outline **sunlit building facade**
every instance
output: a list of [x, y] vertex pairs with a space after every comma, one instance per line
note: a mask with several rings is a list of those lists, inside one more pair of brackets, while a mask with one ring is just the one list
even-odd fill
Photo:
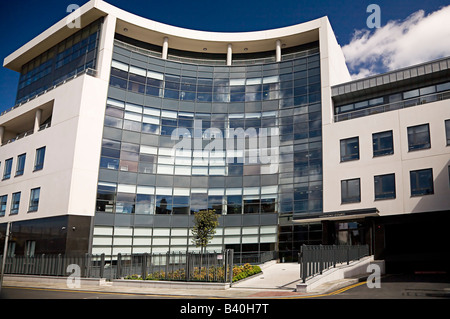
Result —
[[[411, 208], [379, 205], [366, 198], [366, 178], [354, 173], [372, 164], [354, 151], [363, 143], [363, 135], [355, 132], [378, 133], [370, 142], [379, 145], [374, 157], [389, 155], [389, 133], [389, 129], [383, 130], [377, 116], [392, 118], [392, 112], [378, 112], [386, 115], [371, 115], [372, 107], [391, 103], [391, 95], [418, 88], [397, 78], [384, 86], [375, 81], [375, 85], [366, 88], [365, 82], [352, 82], [341, 50], [326, 17], [289, 27], [258, 32], [224, 33], [189, 30], [158, 23], [127, 12], [100, 1], [91, 1], [67, 18], [60, 21], [5, 59], [4, 66], [21, 73], [15, 107], [0, 116], [0, 160], [3, 179], [0, 183], [0, 227], [12, 222], [11, 254], [69, 253], [89, 253], [106, 255], [195, 251], [190, 232], [195, 211], [210, 209], [219, 215], [219, 228], [207, 249], [219, 251], [230, 247], [237, 254], [272, 252], [282, 261], [296, 260], [301, 244], [367, 243], [375, 253], [376, 222], [381, 215], [408, 214]], [[392, 179], [398, 180], [398, 173], [379, 171], [375, 200], [392, 200]], [[434, 93], [446, 91], [446, 71], [433, 75]], [[419, 139], [425, 127], [418, 127], [410, 132]], [[80, 28], [68, 23], [79, 18]], [[418, 172], [415, 180], [420, 181], [426, 172]], [[443, 147], [441, 157], [448, 156], [448, 149]], [[413, 114], [403, 107], [397, 113]], [[399, 168], [407, 164], [397, 157]], [[357, 116], [362, 109], [370, 113]]]

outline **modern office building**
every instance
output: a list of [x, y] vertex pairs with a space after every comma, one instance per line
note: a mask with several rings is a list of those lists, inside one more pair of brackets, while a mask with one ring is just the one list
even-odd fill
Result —
[[448, 219], [450, 203], [449, 189], [450, 141], [450, 59], [444, 59], [370, 78], [351, 82], [344, 57], [326, 17], [289, 27], [258, 32], [224, 33], [189, 30], [162, 24], [127, 12], [101, 1], [92, 0], [5, 58], [4, 66], [21, 73], [15, 106], [0, 116], [0, 232], [4, 233], [7, 221], [13, 223], [9, 254], [72, 253], [121, 254], [196, 250], [190, 239], [194, 212], [212, 208], [219, 216], [219, 228], [208, 249], [233, 248], [235, 253], [276, 251], [283, 261], [295, 260], [302, 244], [368, 243], [376, 255], [385, 258], [396, 254], [409, 241], [408, 249], [418, 243], [431, 244], [440, 249], [449, 241], [441, 233], [446, 229], [440, 221]]

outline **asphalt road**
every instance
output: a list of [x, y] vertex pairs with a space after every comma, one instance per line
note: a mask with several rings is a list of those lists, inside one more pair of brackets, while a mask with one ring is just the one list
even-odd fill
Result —
[[[408, 274], [410, 275], [388, 275], [381, 278], [381, 288], [369, 288], [365, 282], [358, 283], [335, 291], [318, 296], [291, 296], [287, 299], [392, 299], [450, 299], [450, 275], [444, 275], [428, 274], [416, 275]], [[7, 299], [111, 299], [180, 299], [180, 296], [148, 295], [143, 295], [127, 293], [82, 291], [50, 289], [3, 287], [0, 297], [3, 301]], [[194, 295], [193, 297], [182, 297], [185, 299], [195, 299]]]

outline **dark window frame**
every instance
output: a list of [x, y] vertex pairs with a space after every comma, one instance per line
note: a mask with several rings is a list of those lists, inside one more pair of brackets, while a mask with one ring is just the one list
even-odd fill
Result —
[[[434, 187], [433, 172], [432, 168], [428, 168], [426, 169], [422, 169], [418, 170], [410, 171], [410, 187], [411, 197], [430, 195], [434, 194]], [[431, 185], [427, 185], [432, 187], [420, 187], [420, 179], [424, 177], [425, 176], [421, 176], [418, 174], [422, 174], [426, 173], [427, 172], [431, 173], [429, 177], [428, 177], [431, 181]], [[417, 186], [414, 189], [413, 186]]]
[[[40, 192], [41, 188], [39, 187], [31, 189], [30, 194], [30, 198], [29, 203], [28, 212], [37, 212], [39, 208], [40, 196]], [[35, 192], [38, 192], [37, 201], [36, 199]]]
[[[396, 197], [396, 188], [395, 173], [392, 173], [388, 174], [378, 175], [374, 176], [374, 196], [375, 200], [380, 200], [395, 199]], [[393, 177], [393, 191], [387, 192], [383, 191], [383, 189], [386, 183], [389, 183], [385, 179], [389, 177]], [[378, 190], [382, 191], [377, 193], [377, 183], [382, 186], [378, 186]]]
[[[34, 167], [33, 171], [39, 171], [43, 169], [45, 160], [46, 146], [36, 149], [36, 153], [35, 158]], [[41, 157], [40, 155], [43, 150], [43, 154]], [[43, 158], [42, 159], [42, 160], [39, 159]]]
[[9, 158], [5, 160], [4, 164], [3, 179], [1, 180], [6, 180], [11, 178], [12, 169], [13, 159], [14, 158]]
[[[352, 178], [354, 179], [341, 180], [341, 204], [357, 203], [361, 202], [361, 182], [360, 178]], [[358, 193], [356, 197], [356, 195], [350, 196], [348, 196], [349, 190], [349, 184], [350, 182], [354, 182], [357, 181], [358, 183]]]
[[[431, 148], [431, 144], [430, 127], [428, 123], [424, 124], [422, 124], [408, 127], [407, 129], [408, 145], [408, 150], [409, 152], [414, 151], [423, 150]], [[420, 134], [424, 134], [424, 132], [417, 132], [417, 131], [422, 129], [422, 128], [426, 127], [428, 136], [427, 137], [428, 141], [424, 143], [425, 142], [421, 141], [422, 137], [421, 138]]]
[[[349, 138], [341, 139], [340, 142], [340, 161], [343, 162], [351, 161], [360, 159], [359, 144], [359, 136]], [[355, 143], [357, 144], [356, 150], [357, 148], [357, 155], [356, 152], [349, 152], [349, 148], [350, 150], [351, 148], [350, 144]]]
[[25, 153], [18, 155], [17, 160], [15, 176], [21, 176], [24, 174], [26, 159], [26, 153]]
[[[372, 143], [373, 157], [378, 157], [383, 156], [390, 155], [394, 154], [394, 149], [393, 132], [392, 130], [388, 130], [386, 131], [374, 133], [372, 135]], [[386, 148], [382, 148], [381, 143], [382, 145], [382, 139], [388, 139], [386, 138], [390, 137], [385, 135], [389, 133], [390, 133], [391, 147]]]
[[450, 146], [450, 119], [448, 119], [444, 121], [445, 125], [446, 135], [446, 146]]

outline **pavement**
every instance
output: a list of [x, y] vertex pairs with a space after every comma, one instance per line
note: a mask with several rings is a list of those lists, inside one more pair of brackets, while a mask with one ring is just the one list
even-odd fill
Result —
[[232, 284], [231, 288], [227, 289], [208, 289], [158, 288], [136, 287], [118, 287], [108, 282], [102, 285], [83, 285], [79, 288], [73, 289], [69, 288], [65, 283], [52, 283], [44, 281], [32, 282], [25, 282], [16, 279], [12, 280], [5, 276], [4, 287], [17, 287], [58, 290], [86, 291], [116, 294], [126, 294], [149, 295], [156, 297], [193, 298], [231, 298], [235, 299], [246, 298], [285, 298], [315, 296], [322, 296], [334, 290], [354, 284], [359, 281], [358, 278], [354, 278], [344, 279], [325, 284], [309, 293], [300, 293], [295, 291], [296, 283], [300, 282], [299, 267], [297, 263], [271, 263], [262, 266], [262, 273]]

